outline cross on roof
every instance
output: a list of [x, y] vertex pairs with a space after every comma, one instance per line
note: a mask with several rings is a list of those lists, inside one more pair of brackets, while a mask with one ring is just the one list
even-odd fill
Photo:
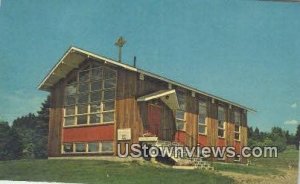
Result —
[[118, 47], [119, 53], [119, 57], [118, 61], [121, 62], [122, 52], [122, 48], [125, 44], [126, 42], [125, 38], [124, 40], [122, 36], [120, 36], [116, 42], [115, 41], [115, 45]]

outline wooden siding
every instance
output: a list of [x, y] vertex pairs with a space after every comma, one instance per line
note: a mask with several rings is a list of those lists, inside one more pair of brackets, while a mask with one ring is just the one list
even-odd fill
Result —
[[61, 151], [61, 143], [62, 133], [63, 113], [63, 101], [64, 95], [63, 82], [58, 82], [55, 86], [51, 92], [50, 112], [49, 119], [49, 124], [48, 145], [48, 156], [52, 157], [55, 156], [59, 156]]
[[[118, 73], [117, 78], [115, 123], [110, 125], [112, 129], [111, 134], [114, 144], [114, 153], [117, 154], [117, 143], [121, 143], [123, 152], [125, 143], [138, 143], [138, 138], [143, 135], [145, 129], [147, 129], [148, 121], [148, 105], [152, 103], [158, 104], [162, 108], [160, 128], [163, 133], [160, 139], [167, 140], [172, 140], [179, 141], [185, 145], [190, 146], [194, 146], [198, 144], [202, 146], [233, 146], [240, 149], [247, 144], [247, 114], [242, 113], [241, 119], [242, 123], [240, 137], [240, 141], [234, 140], [234, 122], [233, 111], [236, 109], [243, 111], [236, 107], [230, 109], [228, 104], [221, 103], [225, 107], [226, 117], [226, 124], [225, 139], [218, 138], [217, 110], [220, 103], [216, 100], [212, 104], [212, 99], [198, 94], [193, 98], [191, 92], [183, 89], [186, 93], [186, 109], [185, 116], [186, 124], [185, 131], [176, 131], [175, 120], [175, 113], [167, 106], [159, 100], [154, 100], [147, 102], [137, 102], [137, 98], [163, 89], [168, 89], [168, 83], [150, 77], [144, 76], [144, 80], [141, 80], [138, 73], [112, 66]], [[61, 151], [61, 143], [71, 141], [84, 141], [86, 137], [77, 135], [73, 130], [79, 131], [83, 129], [86, 132], [93, 127], [88, 126], [69, 128], [63, 128], [63, 104], [64, 84], [66, 79], [56, 84], [51, 92], [51, 103], [49, 125], [49, 156], [59, 156]], [[200, 99], [207, 99], [207, 104], [208, 116], [206, 121], [207, 125], [207, 135], [202, 135], [198, 134], [198, 104]], [[117, 141], [117, 129], [131, 128], [131, 141]], [[105, 138], [97, 137], [101, 140], [107, 140], [107, 135]], [[225, 159], [230, 163], [234, 159]], [[99, 135], [103, 131], [98, 128], [95, 129], [99, 129]], [[176, 86], [171, 86], [176, 89], [180, 89]], [[71, 140], [72, 134], [76, 134]], [[243, 158], [241, 162], [247, 162]], [[87, 140], [97, 140], [93, 138]], [[97, 125], [100, 127], [104, 125]]]

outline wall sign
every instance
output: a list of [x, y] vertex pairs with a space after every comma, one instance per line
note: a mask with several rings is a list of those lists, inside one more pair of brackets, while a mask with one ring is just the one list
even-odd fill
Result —
[[117, 135], [118, 139], [119, 140], [131, 140], [131, 128], [126, 128], [128, 129], [118, 129], [118, 137]]

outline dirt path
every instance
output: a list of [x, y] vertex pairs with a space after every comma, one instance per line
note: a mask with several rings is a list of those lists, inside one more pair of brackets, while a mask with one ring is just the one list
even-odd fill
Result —
[[242, 184], [246, 183], [249, 184], [296, 184], [297, 182], [297, 174], [298, 174], [296, 169], [293, 169], [289, 170], [281, 170], [286, 174], [283, 176], [270, 175], [268, 176], [260, 176], [249, 174], [243, 174], [231, 172], [224, 171], [220, 171], [221, 174], [232, 178], [237, 182], [235, 183]]

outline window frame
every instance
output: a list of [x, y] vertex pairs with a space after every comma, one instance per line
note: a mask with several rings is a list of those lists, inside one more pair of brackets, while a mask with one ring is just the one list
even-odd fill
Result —
[[[222, 138], [225, 139], [226, 137], [226, 114], [225, 107], [221, 105], [218, 105], [217, 110], [217, 132], [218, 138]], [[223, 117], [224, 115], [223, 119], [220, 119], [220, 111], [219, 111], [222, 107], [223, 111], [222, 109], [223, 113]], [[219, 130], [223, 131], [223, 136], [219, 136]], [[224, 126], [220, 127], [219, 125], [222, 120], [222, 125]]]
[[[240, 111], [236, 110], [234, 112], [234, 140], [236, 141], [240, 141], [241, 139], [240, 140], [241, 136], [241, 126], [242, 122], [241, 121], [242, 113]], [[236, 116], [238, 113], [239, 115], [239, 121], [237, 121]], [[239, 139], [236, 139], [236, 133], [239, 137]], [[236, 126], [238, 126], [238, 130], [237, 132], [236, 130]], [[238, 125], [237, 124], [238, 122]]]
[[[110, 141], [101, 141], [83, 142], [70, 142], [62, 143], [61, 148], [61, 154], [110, 154], [114, 153], [114, 141], [112, 140]], [[94, 143], [98, 144], [98, 151], [89, 152], [89, 145], [90, 143]], [[111, 145], [112, 150], [110, 151], [103, 151], [102, 146], [103, 143], [110, 143]], [[85, 151], [83, 152], [77, 152], [76, 149], [76, 145], [79, 144], [84, 144]], [[67, 145], [67, 144], [72, 146], [72, 152], [65, 152], [64, 150], [64, 146]]]
[[[182, 95], [183, 99], [184, 110], [183, 108], [180, 108], [181, 104], [179, 104], [179, 109], [176, 109], [175, 114], [175, 119], [176, 131], [186, 131], [186, 95], [185, 91], [177, 90], [176, 92], [177, 96], [177, 100], [179, 95]], [[178, 112], [182, 112], [183, 114], [183, 119], [179, 118], [177, 118], [177, 114]], [[178, 121], [183, 123], [183, 127], [182, 129], [178, 129], [178, 123], [177, 123]], [[178, 103], [179, 103], [180, 100], [178, 100]]]
[[[88, 67], [81, 70], [77, 70], [74, 75], [76, 75], [76, 81], [66, 85], [64, 89], [68, 88], [68, 86], [76, 86], [76, 90], [75, 94], [67, 95], [66, 91], [63, 93], [65, 94], [64, 99], [64, 108], [63, 113], [64, 117], [63, 122], [63, 127], [72, 127], [89, 126], [115, 123], [116, 102], [117, 82], [117, 77], [118, 75], [117, 70], [104, 66], [93, 67], [91, 62]], [[104, 99], [104, 92], [110, 90], [114, 93], [112, 99]], [[105, 122], [103, 117], [105, 113], [113, 113], [113, 117], [111, 121]], [[83, 81], [79, 81], [80, 73], [84, 72], [88, 71], [88, 79]], [[113, 102], [113, 109], [108, 110], [104, 110], [103, 105], [107, 102]], [[110, 88], [104, 88], [105, 82], [108, 80], [114, 80], [115, 84]], [[87, 94], [87, 101], [82, 103], [78, 102], [79, 95], [83, 94]], [[79, 107], [81, 105], [87, 105], [87, 112], [80, 114], [78, 113]], [[78, 117], [83, 115], [87, 117], [86, 123], [78, 124]], [[94, 93], [99, 93], [100, 99], [95, 101], [91, 102], [91, 95]], [[79, 86], [84, 84], [88, 84], [88, 90], [83, 92], [79, 92]], [[101, 73], [101, 77], [97, 78], [92, 77], [92, 72], [98, 69]], [[71, 105], [67, 104], [66, 101], [69, 96], [75, 97], [75, 104], [72, 103]], [[95, 115], [99, 114], [99, 121], [95, 123], [91, 123], [91, 116]], [[66, 108], [75, 106], [74, 114], [66, 114]], [[92, 104], [97, 104], [98, 102], [100, 105], [99, 109], [92, 113], [91, 109]], [[96, 82], [100, 82], [100, 89], [92, 90], [92, 84]], [[69, 125], [66, 125], [66, 117], [74, 117], [73, 123]], [[108, 76], [113, 76], [105, 79], [104, 75], [104, 71], [108, 73], [112, 72], [112, 75], [106, 75]]]
[[[207, 123], [208, 109], [207, 100], [200, 99], [198, 103], [198, 127], [197, 125], [198, 129], [198, 134], [203, 135], [207, 135]], [[205, 114], [204, 123], [201, 123], [200, 120], [200, 108], [201, 106], [205, 108]], [[199, 126], [204, 126], [205, 130], [205, 132], [203, 133], [199, 131]], [[202, 106], [201, 104], [202, 102]]]

